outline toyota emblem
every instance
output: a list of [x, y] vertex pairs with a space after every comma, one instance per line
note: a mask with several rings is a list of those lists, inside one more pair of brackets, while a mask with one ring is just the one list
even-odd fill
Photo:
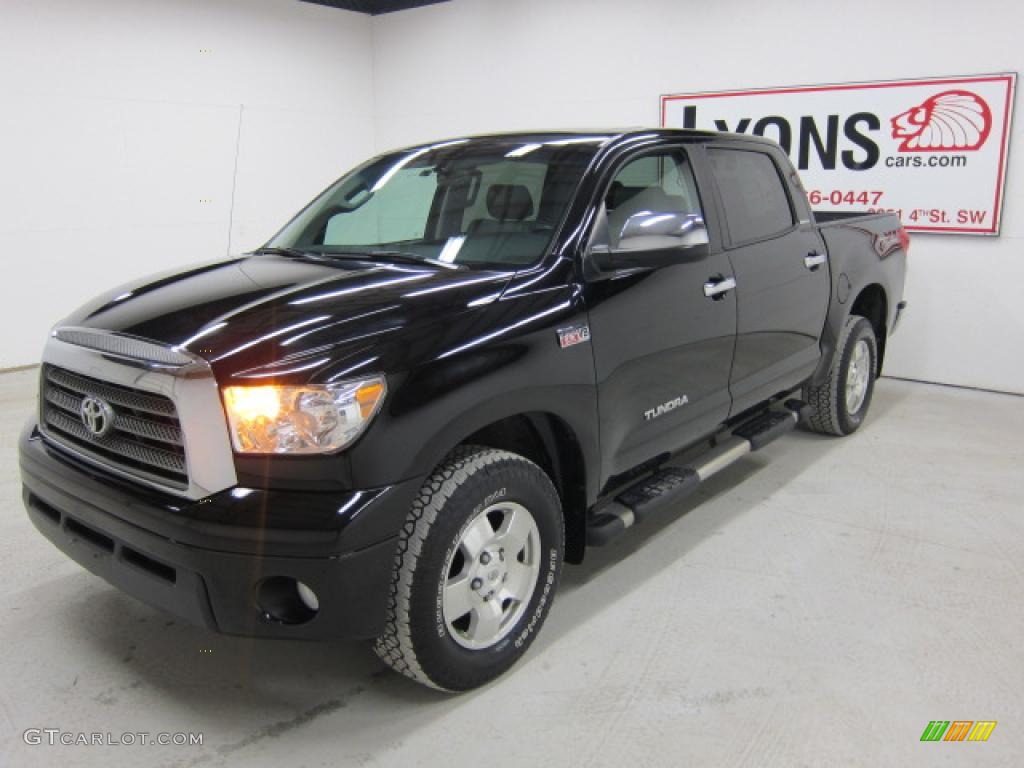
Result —
[[102, 438], [111, 432], [114, 428], [115, 416], [113, 409], [106, 401], [92, 396], [86, 396], [82, 401], [80, 407], [80, 416], [82, 422], [93, 438]]

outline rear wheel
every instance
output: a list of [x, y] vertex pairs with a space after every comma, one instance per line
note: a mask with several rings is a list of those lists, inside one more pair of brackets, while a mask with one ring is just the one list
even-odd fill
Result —
[[812, 409], [812, 414], [805, 425], [813, 431], [841, 436], [850, 434], [858, 429], [863, 422], [870, 405], [878, 366], [877, 341], [872, 324], [864, 317], [852, 315], [845, 320], [826, 380], [819, 386], [805, 386], [803, 396]]
[[375, 652], [391, 667], [418, 682], [443, 690], [460, 691], [483, 685], [508, 670], [527, 649], [550, 610], [561, 569], [564, 535], [559, 497], [545, 472], [527, 459], [505, 451], [470, 446], [457, 449], [425, 483], [399, 538], [385, 632], [375, 641]]

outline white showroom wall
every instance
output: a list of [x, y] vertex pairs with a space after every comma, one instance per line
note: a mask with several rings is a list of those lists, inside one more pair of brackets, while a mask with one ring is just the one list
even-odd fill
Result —
[[139, 276], [234, 253], [260, 244], [329, 181], [373, 151], [371, 17], [287, 0], [0, 0], [0, 232], [5, 270], [0, 316], [3, 332], [0, 368], [37, 362], [48, 327], [95, 293]]
[[[454, 0], [449, 3], [378, 17], [373, 28], [377, 149], [464, 133], [529, 128], [657, 125], [659, 94], [788, 85], [1024, 70], [1024, 49], [1019, 42], [1024, 6], [1011, 0], [981, 0], [967, 5], [955, 0], [868, 0], [852, 5], [803, 0], [770, 3], [753, 0], [727, 0], [700, 4], [666, 0]], [[886, 370], [889, 375], [1024, 393], [1024, 251], [1024, 152], [1020, 152], [1024, 114], [1013, 129], [1001, 238], [919, 235], [914, 239], [906, 297], [910, 303], [906, 320], [890, 345]]]
[[[0, 229], [7, 269], [0, 318], [4, 332], [0, 368], [35, 362], [48, 326], [89, 296], [132, 277], [238, 252], [259, 244], [328, 181], [375, 150], [457, 134], [508, 129], [656, 125], [661, 93], [1020, 70], [1024, 52], [1017, 39], [1024, 9], [1011, 0], [981, 0], [968, 6], [950, 0], [864, 1], [853, 8], [807, 0], [773, 3], [739, 0], [697, 5], [668, 0], [461, 0], [375, 17], [288, 0], [0, 0]], [[1002, 232], [999, 238], [920, 235], [914, 239], [907, 292], [910, 309], [889, 350], [887, 374], [1024, 393], [1024, 307], [1018, 287], [1024, 283], [1024, 154], [1017, 151], [1024, 119], [1013, 130]]]

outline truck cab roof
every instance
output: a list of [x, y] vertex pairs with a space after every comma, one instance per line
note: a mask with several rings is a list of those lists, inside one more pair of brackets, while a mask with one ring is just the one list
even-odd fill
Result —
[[601, 148], [635, 142], [640, 138], [674, 140], [687, 142], [732, 141], [754, 142], [777, 146], [775, 142], [757, 135], [753, 135], [702, 130], [661, 127], [617, 127], [609, 128], [562, 130], [535, 130], [465, 135], [422, 144], [410, 145], [401, 149], [413, 150], [433, 145], [443, 145], [458, 141], [496, 141], [521, 142], [525, 145], [532, 144], [575, 144], [592, 143]]

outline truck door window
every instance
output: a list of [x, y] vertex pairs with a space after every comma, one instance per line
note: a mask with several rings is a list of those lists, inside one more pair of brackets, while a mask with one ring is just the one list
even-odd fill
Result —
[[703, 216], [692, 170], [686, 156], [678, 149], [644, 156], [627, 163], [615, 176], [605, 197], [611, 246], [615, 247], [625, 224], [632, 215], [645, 211], [659, 213], [679, 213]]
[[774, 161], [767, 153], [747, 150], [711, 148], [708, 153], [713, 173], [721, 194], [726, 221], [733, 244], [762, 239], [782, 233], [793, 226], [794, 219], [788, 196]]

